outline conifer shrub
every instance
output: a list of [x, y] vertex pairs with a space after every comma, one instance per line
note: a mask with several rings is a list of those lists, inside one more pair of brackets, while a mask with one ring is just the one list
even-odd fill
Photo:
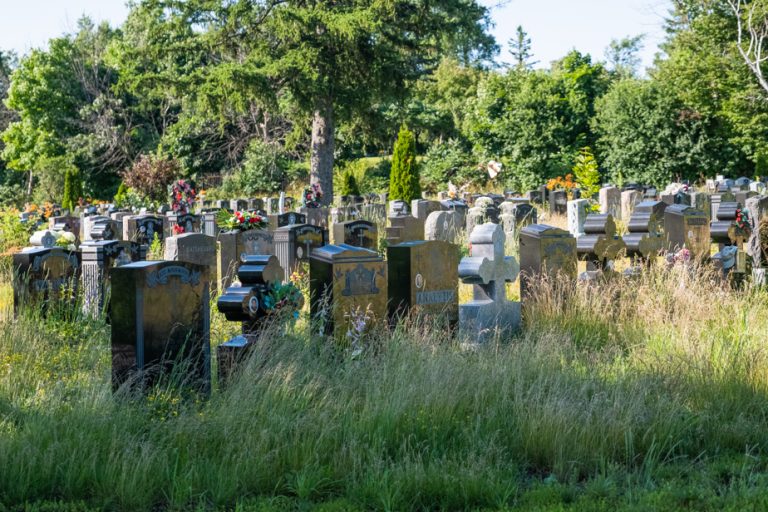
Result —
[[421, 190], [419, 178], [418, 165], [416, 161], [416, 151], [415, 136], [406, 126], [402, 126], [399, 132], [397, 140], [395, 144], [392, 159], [392, 166], [390, 178], [389, 195], [389, 200], [402, 200], [410, 203], [412, 200], [421, 198]]

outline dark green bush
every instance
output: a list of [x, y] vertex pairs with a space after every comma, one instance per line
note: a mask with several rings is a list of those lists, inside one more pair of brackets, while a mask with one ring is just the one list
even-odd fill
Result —
[[416, 160], [416, 146], [414, 134], [404, 125], [400, 130], [394, 148], [392, 160], [392, 168], [390, 176], [389, 197], [390, 200], [402, 200], [408, 202], [421, 197], [421, 191], [418, 168], [418, 164]]

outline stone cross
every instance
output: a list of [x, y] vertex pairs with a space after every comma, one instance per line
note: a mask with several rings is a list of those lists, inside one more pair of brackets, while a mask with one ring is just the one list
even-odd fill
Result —
[[505, 282], [515, 282], [519, 273], [519, 266], [515, 258], [504, 256], [505, 235], [502, 227], [498, 224], [488, 223], [475, 227], [470, 236], [471, 256], [463, 258], [459, 265], [459, 277], [464, 283], [473, 284], [473, 301], [459, 306], [459, 318], [460, 330], [480, 343], [488, 341], [497, 330], [518, 329], [520, 322], [520, 304], [507, 301]]

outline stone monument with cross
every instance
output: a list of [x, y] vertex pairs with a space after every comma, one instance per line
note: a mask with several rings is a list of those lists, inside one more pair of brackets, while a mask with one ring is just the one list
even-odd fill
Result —
[[459, 306], [459, 322], [460, 332], [476, 343], [482, 343], [490, 340], [497, 332], [518, 329], [521, 319], [521, 303], [507, 301], [506, 283], [515, 281], [519, 273], [519, 265], [515, 258], [505, 256], [505, 233], [499, 224], [487, 223], [475, 227], [470, 236], [471, 255], [462, 259], [459, 265], [459, 277], [464, 283], [473, 285], [473, 300]]

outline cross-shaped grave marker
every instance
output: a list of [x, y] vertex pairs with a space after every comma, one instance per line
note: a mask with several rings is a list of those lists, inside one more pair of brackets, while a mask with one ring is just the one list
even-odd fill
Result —
[[459, 306], [459, 320], [460, 330], [467, 335], [474, 338], [476, 343], [488, 341], [496, 331], [515, 329], [520, 325], [520, 303], [507, 301], [506, 282], [514, 282], [519, 274], [519, 265], [515, 258], [505, 256], [504, 251], [506, 238], [502, 227], [498, 224], [486, 223], [475, 227], [470, 236], [471, 256], [462, 259], [459, 266], [459, 277], [464, 283], [473, 284], [473, 300]]

